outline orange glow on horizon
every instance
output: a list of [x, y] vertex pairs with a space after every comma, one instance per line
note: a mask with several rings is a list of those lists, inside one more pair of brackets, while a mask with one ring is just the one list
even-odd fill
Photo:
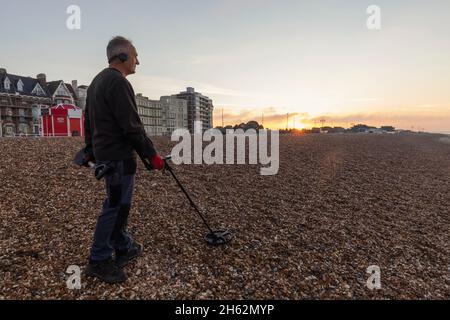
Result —
[[[230, 125], [232, 126], [251, 121], [256, 121], [261, 124], [266, 128], [275, 129], [309, 129], [314, 127], [318, 128], [324, 126], [349, 128], [357, 124], [364, 124], [375, 127], [388, 126], [393, 126], [398, 129], [402, 129], [416, 131], [441, 132], [450, 132], [450, 106], [447, 110], [445, 107], [442, 111], [432, 112], [426, 109], [422, 110], [418, 109], [414, 110], [405, 109], [395, 113], [357, 113], [353, 114], [341, 113], [311, 116], [307, 113], [291, 112], [288, 120], [287, 113], [277, 112], [276, 108], [270, 108], [269, 112], [264, 113], [264, 122], [262, 113], [256, 109], [225, 109], [223, 120], [225, 126]], [[222, 126], [222, 108], [216, 107], [214, 113], [214, 126]]]

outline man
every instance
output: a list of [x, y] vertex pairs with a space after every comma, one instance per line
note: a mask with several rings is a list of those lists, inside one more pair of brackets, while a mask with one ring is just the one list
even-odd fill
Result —
[[[134, 241], [127, 231], [127, 222], [132, 200], [136, 167], [136, 153], [154, 169], [163, 170], [164, 162], [155, 150], [151, 141], [147, 136], [138, 114], [133, 88], [126, 78], [129, 74], [134, 74], [139, 61], [137, 52], [131, 41], [122, 37], [114, 37], [107, 46], [107, 55], [109, 67], [100, 72], [94, 79], [88, 89], [85, 113], [85, 136], [87, 160], [95, 161], [97, 165], [104, 164], [110, 168], [105, 176], [107, 196], [97, 223], [87, 269], [87, 274], [108, 283], [119, 283], [126, 280], [126, 275], [122, 269], [128, 262], [141, 254], [143, 249], [141, 245]], [[115, 260], [111, 257], [115, 252]]]

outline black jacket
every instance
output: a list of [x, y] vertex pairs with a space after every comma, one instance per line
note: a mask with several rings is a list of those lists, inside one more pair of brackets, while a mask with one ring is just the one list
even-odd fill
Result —
[[85, 135], [86, 151], [94, 155], [96, 161], [124, 160], [136, 157], [135, 150], [142, 159], [151, 157], [156, 154], [153, 144], [146, 134], [142, 123], [138, 114], [134, 91], [131, 85], [128, 81], [118, 70], [111, 68], [106, 68], [95, 77], [88, 89], [85, 112]]

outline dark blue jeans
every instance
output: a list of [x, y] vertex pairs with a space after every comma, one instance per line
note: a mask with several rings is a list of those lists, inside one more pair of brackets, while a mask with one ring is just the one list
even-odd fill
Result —
[[131, 159], [122, 161], [104, 161], [98, 163], [105, 163], [112, 167], [112, 171], [105, 176], [106, 190], [107, 196], [103, 204], [102, 211], [98, 218], [92, 247], [90, 257], [90, 261], [102, 261], [110, 258], [114, 250], [126, 251], [130, 248], [132, 241], [131, 235], [127, 232], [127, 223], [132, 201], [136, 168], [136, 161]]

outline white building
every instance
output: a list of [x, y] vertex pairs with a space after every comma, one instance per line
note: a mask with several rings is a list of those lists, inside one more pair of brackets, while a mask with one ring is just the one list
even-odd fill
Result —
[[136, 94], [136, 101], [138, 109], [138, 113], [142, 121], [147, 134], [151, 136], [169, 135], [176, 129], [183, 128], [187, 129], [187, 101], [178, 99], [174, 96], [165, 96], [160, 98], [160, 100], [152, 100], [140, 94]]
[[214, 108], [212, 100], [198, 92], [195, 92], [195, 89], [189, 86], [186, 91], [178, 94], [174, 95], [176, 98], [185, 100], [187, 101], [188, 119], [188, 128], [191, 133], [194, 132], [194, 125], [196, 121], [202, 121], [202, 130], [207, 130], [213, 128], [213, 112]]
[[171, 135], [174, 130], [179, 129], [188, 129], [188, 121], [187, 100], [179, 99], [174, 96], [164, 96], [159, 99], [162, 107], [163, 123], [166, 130], [165, 134]]
[[150, 136], [154, 136], [163, 135], [166, 131], [164, 127], [163, 128], [162, 108], [160, 101], [152, 100], [146, 97], [141, 94], [136, 94], [136, 101], [139, 115], [143, 123], [146, 133]]

